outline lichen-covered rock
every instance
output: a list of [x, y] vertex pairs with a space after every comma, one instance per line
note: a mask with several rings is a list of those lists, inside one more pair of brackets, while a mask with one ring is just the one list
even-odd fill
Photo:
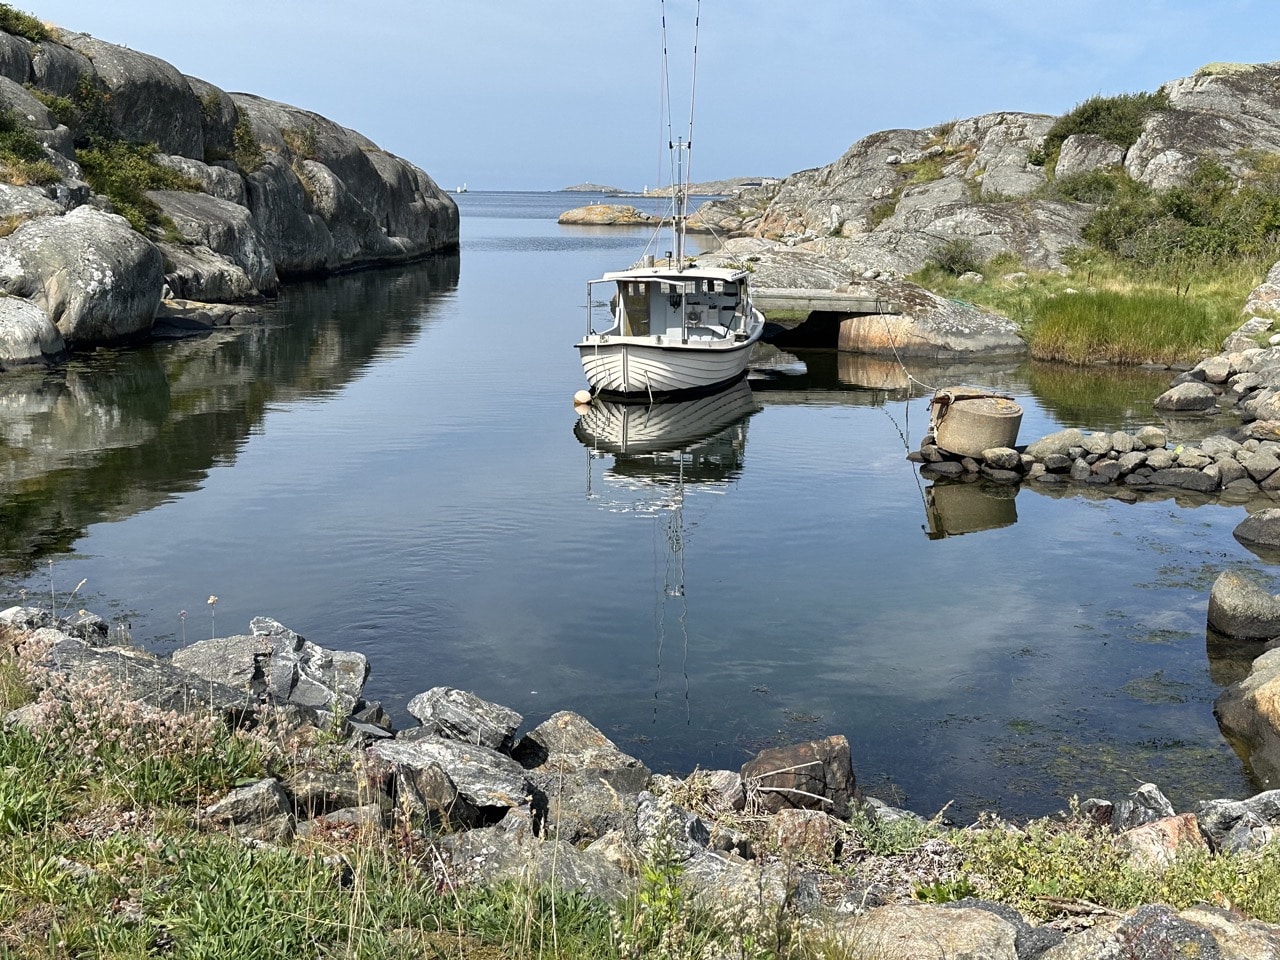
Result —
[[161, 294], [164, 278], [163, 256], [155, 245], [131, 229], [126, 219], [85, 206], [60, 217], [43, 217], [24, 223], [8, 237], [0, 238], [0, 290], [29, 299], [46, 312], [70, 347], [85, 343], [104, 343], [136, 337], [149, 331]]
[[203, 677], [278, 703], [287, 703], [310, 709], [335, 712], [343, 716], [350, 713], [360, 698], [369, 670], [367, 658], [356, 652], [330, 650], [311, 643], [271, 618], [255, 618], [251, 623], [252, 636], [240, 635], [197, 642], [174, 652], [171, 659], [175, 665]]
[[952, 907], [930, 904], [905, 904], [876, 907], [857, 916], [837, 921], [833, 932], [838, 942], [853, 956], [866, 954], [891, 960], [946, 960], [957, 957], [980, 957], [986, 960], [1017, 960], [1017, 927], [990, 911], [976, 908]]
[[940, 297], [915, 285], [877, 280], [858, 285], [860, 292], [897, 303], [902, 313], [852, 316], [839, 323], [838, 350], [875, 355], [944, 358], [966, 355], [1022, 355], [1028, 350], [1017, 330], [1017, 325], [1003, 317], [981, 311], [969, 305]]
[[487, 823], [496, 822], [509, 809], [528, 804], [531, 793], [531, 785], [526, 771], [509, 757], [487, 748], [434, 737], [425, 737], [418, 739], [381, 740], [369, 747], [371, 755], [386, 763], [421, 771], [435, 766], [444, 772], [462, 797], [473, 807], [486, 813]]
[[583, 717], [570, 711], [558, 711], [519, 740], [511, 754], [526, 768], [547, 774], [559, 771], [591, 771], [634, 792], [643, 789], [651, 773], [642, 762], [620, 750], [614, 743]]
[[1124, 150], [1114, 143], [1096, 134], [1084, 133], [1068, 136], [1061, 145], [1058, 160], [1054, 170], [1056, 179], [1074, 174], [1115, 167], [1121, 165], [1124, 159]]
[[118, 700], [134, 701], [155, 709], [175, 711], [184, 715], [206, 715], [211, 713], [235, 722], [252, 708], [252, 698], [243, 691], [209, 680], [140, 651], [115, 648], [95, 648], [79, 640], [67, 639], [54, 645], [44, 656], [42, 664], [49, 672], [49, 687], [55, 694], [69, 681], [90, 680], [113, 689]]

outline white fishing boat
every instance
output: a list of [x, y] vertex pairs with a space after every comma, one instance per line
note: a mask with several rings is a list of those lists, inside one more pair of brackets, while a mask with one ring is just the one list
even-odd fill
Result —
[[648, 400], [714, 390], [745, 377], [752, 349], [764, 331], [764, 316], [753, 306], [748, 291], [748, 271], [738, 268], [699, 266], [684, 254], [689, 192], [688, 166], [684, 158], [692, 143], [692, 108], [688, 138], [670, 139], [674, 168], [671, 215], [673, 249], [662, 261], [647, 255], [640, 266], [604, 274], [587, 285], [587, 331], [577, 347], [592, 397]]

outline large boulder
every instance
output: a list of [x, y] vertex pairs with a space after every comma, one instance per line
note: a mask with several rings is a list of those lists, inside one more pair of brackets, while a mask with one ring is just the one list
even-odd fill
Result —
[[[174, 267], [166, 275], [166, 281], [177, 296], [190, 299], [216, 301], [242, 300], [274, 292], [279, 284], [275, 268], [247, 207], [209, 194], [171, 191], [153, 191], [148, 194], [173, 222], [178, 233], [187, 243], [183, 245], [165, 244], [165, 251]], [[222, 273], [210, 272], [205, 265], [210, 261], [223, 262]], [[193, 263], [201, 263], [202, 267], [191, 268]]]
[[514, 733], [523, 719], [519, 713], [504, 706], [487, 701], [468, 691], [443, 686], [432, 688], [412, 698], [407, 705], [408, 712], [417, 719], [426, 731], [438, 736], [467, 743], [472, 743], [505, 752], [511, 748]]
[[833, 930], [834, 939], [853, 956], [867, 955], [889, 958], [912, 958], [916, 960], [944, 960], [955, 957], [980, 957], [986, 960], [1018, 960], [1017, 927], [991, 911], [965, 906], [922, 904], [881, 906], [838, 921]]
[[43, 657], [40, 666], [46, 671], [44, 684], [56, 699], [76, 683], [91, 683], [110, 691], [114, 700], [136, 702], [147, 707], [189, 715], [218, 715], [230, 722], [236, 722], [252, 708], [252, 701], [248, 693], [204, 678], [142, 652], [131, 649], [94, 647], [78, 639], [66, 638], [54, 644]]
[[1226, 570], [1216, 579], [1210, 591], [1207, 617], [1209, 626], [1225, 637], [1256, 640], [1280, 637], [1280, 598], [1271, 594], [1260, 585], [1254, 577], [1237, 570]]
[[1247, 517], [1233, 530], [1234, 537], [1247, 548], [1265, 559], [1273, 559], [1280, 558], [1280, 508], [1268, 508], [1256, 512]]
[[371, 263], [412, 259], [457, 244], [458, 212], [456, 204], [421, 170], [380, 150], [368, 139], [317, 114], [255, 96], [239, 93], [231, 95], [241, 119], [248, 124], [265, 155], [262, 165], [247, 175], [248, 203], [281, 276], [333, 271]]
[[485, 747], [427, 736], [410, 739], [400, 738], [375, 742], [369, 749], [374, 758], [392, 767], [414, 772], [441, 771], [455, 791], [458, 799], [473, 813], [465, 818], [471, 825], [492, 824], [503, 818], [508, 810], [529, 805], [532, 794], [532, 785], [525, 770], [510, 757]]
[[65, 34], [65, 45], [91, 61], [97, 80], [105, 87], [107, 95], [104, 99], [116, 130], [122, 139], [140, 143], [153, 143], [161, 152], [203, 159], [204, 145], [201, 102], [183, 75], [170, 64], [155, 57], [82, 34]]
[[133, 230], [125, 219], [84, 205], [61, 217], [42, 217], [22, 224], [8, 237], [0, 238], [0, 289], [9, 294], [28, 298], [47, 313], [69, 346], [117, 341], [144, 335], [150, 328], [160, 299], [164, 278], [164, 263], [159, 248]]
[[899, 303], [902, 313], [853, 316], [840, 322], [838, 350], [896, 357], [922, 357], [942, 359], [966, 355], [999, 355], [1018, 356], [1026, 353], [1027, 345], [1018, 334], [1016, 324], [1006, 318], [981, 311], [969, 305], [940, 297], [913, 284], [901, 282], [872, 281], [857, 285], [860, 292]]
[[856, 793], [856, 783], [848, 741], [844, 736], [834, 736], [824, 739], [764, 750], [742, 767], [741, 774], [749, 798], [754, 797], [763, 808], [772, 812], [788, 807], [822, 810], [839, 819], [847, 819]]
[[1142, 134], [1126, 154], [1125, 169], [1133, 178], [1160, 190], [1183, 184], [1195, 170], [1200, 157], [1211, 155], [1237, 174], [1244, 174], [1250, 151], [1280, 151], [1280, 105], [1275, 96], [1275, 85], [1280, 79], [1280, 63], [1204, 68], [1192, 76], [1168, 82], [1161, 89], [1168, 96], [1170, 109], [1148, 117]]
[[1228, 688], [1215, 701], [1214, 712], [1223, 733], [1247, 759], [1257, 779], [1268, 788], [1280, 787], [1280, 648], [1267, 651], [1254, 660], [1249, 676]]
[[651, 774], [642, 762], [620, 750], [612, 741], [583, 717], [570, 711], [559, 711], [522, 737], [511, 753], [525, 767], [549, 775], [565, 772], [586, 772], [605, 779], [621, 788], [637, 792], [644, 788]]
[[270, 618], [258, 617], [251, 622], [252, 634], [201, 641], [175, 651], [171, 658], [174, 665], [210, 680], [263, 697], [274, 703], [288, 703], [307, 708], [349, 714], [359, 701], [369, 670], [367, 658], [359, 653], [331, 650], [312, 643]]
[[1055, 177], [1059, 178], [1075, 174], [1116, 167], [1123, 163], [1125, 151], [1114, 143], [1096, 134], [1081, 133], [1068, 136], [1061, 145], [1055, 169]]
[[68, 97], [74, 94], [83, 81], [93, 77], [95, 72], [93, 62], [82, 53], [56, 42], [44, 41], [30, 47], [30, 61], [31, 81], [36, 88], [48, 94], [60, 97]]

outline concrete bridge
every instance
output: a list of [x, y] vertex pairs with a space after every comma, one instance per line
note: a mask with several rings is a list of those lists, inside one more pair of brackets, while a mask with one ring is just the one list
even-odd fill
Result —
[[789, 288], [762, 288], [752, 290], [752, 302], [768, 317], [771, 312], [782, 312], [808, 314], [818, 312], [844, 314], [897, 314], [902, 312], [899, 304], [893, 300], [825, 289]]

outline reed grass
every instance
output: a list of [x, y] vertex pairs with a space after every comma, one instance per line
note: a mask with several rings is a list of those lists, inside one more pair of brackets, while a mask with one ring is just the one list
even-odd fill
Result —
[[1252, 288], [1262, 281], [1270, 264], [1251, 259], [1188, 273], [1175, 278], [1164, 272], [1136, 269], [1099, 250], [1080, 250], [1070, 257], [1070, 273], [1022, 269], [1014, 258], [1006, 254], [982, 265], [982, 282], [966, 283], [934, 263], [911, 276], [913, 280], [942, 296], [959, 299], [1007, 317], [1018, 323], [1034, 358], [1076, 364], [1106, 363], [1127, 364], [1196, 362], [1208, 352], [1216, 352], [1223, 338], [1241, 323], [1239, 312]]
[[1033, 358], [1083, 364], [1103, 361], [1126, 364], [1173, 363], [1213, 352], [1237, 322], [1237, 312], [1214, 300], [1185, 298], [1163, 291], [1134, 291], [1096, 290], [1045, 298], [1035, 306], [1035, 317], [1026, 331]]

